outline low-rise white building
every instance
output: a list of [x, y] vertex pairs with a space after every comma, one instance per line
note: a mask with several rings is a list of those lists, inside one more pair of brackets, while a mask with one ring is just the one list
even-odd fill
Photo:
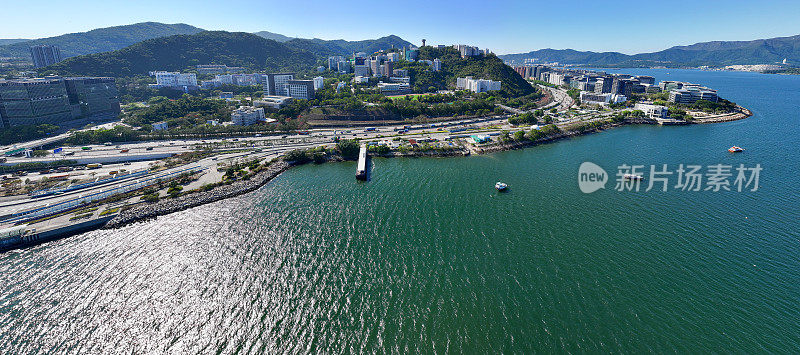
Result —
[[355, 76], [353, 80], [354, 83], [361, 84], [368, 83], [369, 81], [369, 77], [365, 76]]
[[601, 94], [597, 94], [592, 92], [588, 92], [582, 91], [580, 94], [580, 99], [581, 103], [592, 104], [596, 104], [603, 105], [608, 104], [611, 100], [613, 95], [609, 93]]
[[463, 78], [457, 78], [456, 88], [462, 90], [468, 90], [477, 93], [492, 91], [501, 90], [501, 82], [497, 81], [482, 79], [474, 79], [470, 76]]
[[233, 124], [236, 125], [246, 126], [255, 124], [261, 122], [265, 122], [265, 116], [263, 108], [258, 108], [250, 106], [242, 106], [232, 112], [231, 117]]
[[167, 87], [172, 88], [195, 87], [197, 86], [196, 74], [192, 73], [169, 72], [164, 71], [152, 72], [152, 75], [156, 77], [157, 84], [150, 84], [150, 87], [158, 88]]
[[378, 84], [378, 88], [383, 92], [401, 91], [410, 89], [410, 85], [407, 83], [389, 83], [379, 82]]
[[634, 110], [639, 110], [643, 112], [648, 118], [657, 119], [664, 119], [668, 118], [668, 108], [664, 106], [658, 105], [638, 103], [634, 105]]
[[283, 96], [264, 96], [262, 99], [253, 101], [253, 105], [256, 107], [267, 107], [277, 109], [281, 108], [285, 106], [293, 101], [293, 97]]

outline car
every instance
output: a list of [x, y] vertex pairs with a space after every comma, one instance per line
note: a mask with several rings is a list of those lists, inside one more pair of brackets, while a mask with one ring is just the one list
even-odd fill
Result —
[[147, 147], [146, 150], [150, 151], [154, 149], [153, 147]]

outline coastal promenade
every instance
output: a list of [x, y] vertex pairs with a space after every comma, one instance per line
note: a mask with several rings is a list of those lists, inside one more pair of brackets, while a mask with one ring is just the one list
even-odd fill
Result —
[[741, 106], [737, 106], [739, 112], [728, 113], [724, 114], [701, 117], [696, 118], [692, 123], [702, 124], [717, 123], [734, 121], [743, 119], [752, 116], [752, 112], [746, 108]]

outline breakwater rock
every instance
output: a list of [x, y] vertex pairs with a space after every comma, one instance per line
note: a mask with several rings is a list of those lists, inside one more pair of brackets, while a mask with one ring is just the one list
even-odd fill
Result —
[[134, 222], [151, 218], [176, 212], [186, 209], [214, 202], [239, 195], [256, 190], [290, 167], [289, 163], [280, 161], [272, 164], [249, 179], [235, 182], [229, 185], [222, 185], [208, 191], [188, 194], [172, 199], [163, 200], [155, 203], [138, 206], [122, 212], [106, 224], [104, 228], [108, 229], [120, 227]]

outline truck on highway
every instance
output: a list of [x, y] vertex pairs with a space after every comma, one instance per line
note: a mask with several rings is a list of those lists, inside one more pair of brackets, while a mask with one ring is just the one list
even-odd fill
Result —
[[93, 148], [89, 146], [85, 146], [81, 148], [82, 150], [87, 151], [92, 149]]
[[102, 164], [96, 163], [89, 163], [91, 164], [87, 164], [86, 167], [88, 169], [97, 169], [102, 168]]
[[365, 132], [377, 131], [376, 130], [376, 128], [374, 127], [367, 127], [366, 129], [365, 127]]
[[128, 153], [129, 151], [129, 149], [123, 149], [119, 152], [122, 153]]

